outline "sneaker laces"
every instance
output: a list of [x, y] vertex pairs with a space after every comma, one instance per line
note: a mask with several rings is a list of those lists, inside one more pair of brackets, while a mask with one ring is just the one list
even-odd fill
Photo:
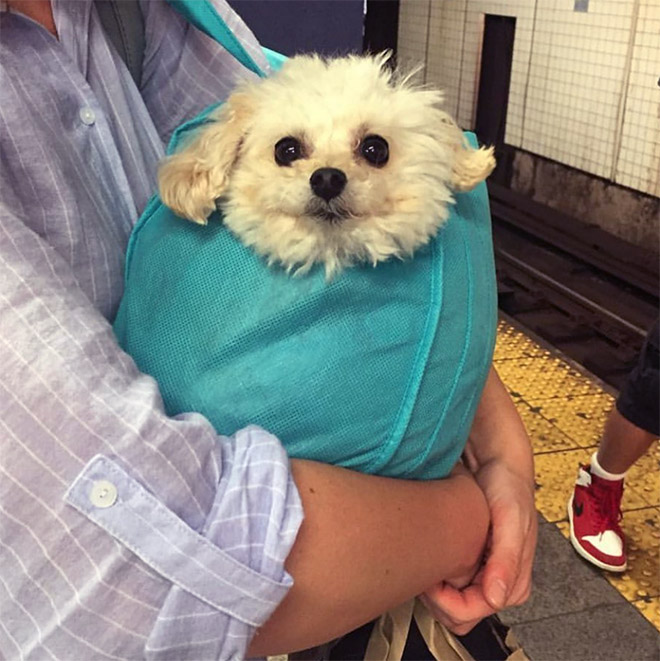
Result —
[[599, 479], [591, 481], [595, 499], [594, 518], [598, 529], [601, 533], [607, 530], [612, 530], [622, 537], [621, 529], [619, 523], [622, 519], [621, 503], [623, 490], [623, 480], [610, 484], [607, 480]]

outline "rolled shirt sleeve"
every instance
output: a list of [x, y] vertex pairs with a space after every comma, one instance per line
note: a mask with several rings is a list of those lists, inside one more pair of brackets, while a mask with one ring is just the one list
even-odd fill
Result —
[[108, 322], [90, 306], [62, 258], [16, 218], [5, 212], [0, 223], [0, 362], [0, 423], [2, 430], [0, 520], [3, 532], [0, 547], [0, 621], [11, 624], [12, 642], [0, 646], [8, 659], [19, 651], [45, 658], [143, 658], [202, 659], [242, 658], [255, 628], [267, 619], [292, 583], [283, 567], [302, 519], [302, 510], [284, 449], [276, 438], [255, 426], [228, 437], [218, 436], [209, 423], [196, 413], [167, 418], [154, 380], [138, 372], [131, 359], [119, 350]]
[[277, 439], [260, 428], [250, 427], [237, 433], [232, 439], [219, 438], [216, 450], [216, 464], [224, 464], [226, 469], [207, 519], [199, 531], [194, 530], [146, 489], [117, 463], [102, 455], [95, 456], [76, 479], [66, 496], [67, 502], [117, 540], [155, 571], [172, 584], [145, 648], [147, 657], [157, 659], [243, 658], [248, 644], [256, 628], [265, 622], [291, 586], [293, 579], [283, 570], [283, 563], [294, 540], [300, 519], [300, 507], [295, 488], [286, 469], [286, 457]]

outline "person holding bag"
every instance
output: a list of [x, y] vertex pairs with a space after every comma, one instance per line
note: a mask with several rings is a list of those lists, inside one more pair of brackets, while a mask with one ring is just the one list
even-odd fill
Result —
[[[288, 459], [276, 437], [256, 427], [239, 430], [230, 438], [221, 436], [197, 413], [166, 417], [157, 388], [119, 348], [110, 327], [123, 291], [124, 252], [130, 230], [154, 191], [156, 166], [175, 127], [230, 93], [237, 71], [250, 76], [225, 50], [160, 1], [140, 3], [145, 22], [145, 51], [139, 88], [106, 37], [92, 1], [9, 0], [0, 15], [0, 45], [3, 86], [1, 111], [0, 296], [3, 421], [0, 506], [2, 520], [0, 649], [6, 658], [32, 655], [47, 658], [235, 658], [293, 650], [335, 638], [434, 584], [445, 586], [429, 594], [439, 616], [460, 631], [488, 613], [524, 598], [528, 592], [536, 524], [532, 495], [531, 458], [524, 433], [494, 372], [489, 378], [473, 429], [476, 478], [460, 468], [447, 480], [424, 483], [369, 476], [313, 462]], [[269, 65], [253, 36], [225, 3], [213, 2], [239, 42], [266, 71]], [[459, 595], [446, 586], [469, 582], [480, 560], [490, 519], [493, 525], [492, 552], [480, 577]]]

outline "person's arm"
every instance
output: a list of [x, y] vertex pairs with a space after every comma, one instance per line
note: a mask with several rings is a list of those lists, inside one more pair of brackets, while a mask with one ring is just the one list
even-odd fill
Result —
[[36, 656], [81, 658], [97, 657], [142, 658], [145, 648], [222, 658], [243, 654], [255, 627], [265, 621], [291, 584], [283, 566], [302, 520], [300, 501], [290, 475], [288, 459], [279, 441], [260, 429], [244, 430], [230, 438], [218, 436], [208, 421], [198, 415], [166, 417], [155, 381], [137, 370], [130, 358], [119, 349], [109, 323], [90, 303], [63, 257], [0, 201], [0, 470], [3, 486], [0, 494], [2, 621], [22, 623], [19, 637]]
[[439, 584], [426, 592], [425, 600], [438, 620], [460, 635], [466, 633], [481, 619], [503, 608], [520, 604], [528, 599], [531, 589], [531, 574], [535, 550], [538, 524], [534, 501], [534, 470], [531, 444], [510, 395], [492, 367], [472, 426], [466, 454], [466, 459], [485, 495], [489, 505], [491, 520], [491, 538], [485, 564], [471, 585], [461, 591], [449, 583]]
[[304, 504], [305, 520], [285, 565], [296, 581], [287, 596], [266, 624], [256, 633], [249, 650], [254, 655], [282, 653], [316, 645], [345, 633], [412, 597], [439, 580], [452, 580], [460, 584], [466, 583], [477, 569], [484, 547], [488, 526], [487, 507], [481, 491], [466, 470], [456, 470], [446, 481], [416, 482], [364, 475], [340, 468], [304, 461], [293, 461], [293, 474]]

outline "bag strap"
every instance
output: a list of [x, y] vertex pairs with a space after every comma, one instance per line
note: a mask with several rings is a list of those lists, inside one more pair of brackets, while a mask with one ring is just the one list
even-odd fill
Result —
[[137, 86], [140, 86], [145, 45], [145, 32], [144, 21], [138, 0], [95, 0], [98, 15], [106, 33], [126, 65]]

